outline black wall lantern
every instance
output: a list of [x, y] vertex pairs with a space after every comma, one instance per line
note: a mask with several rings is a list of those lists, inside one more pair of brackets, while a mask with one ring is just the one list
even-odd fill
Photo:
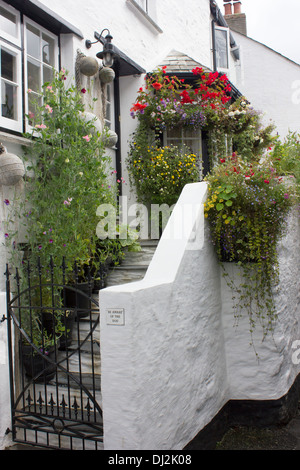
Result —
[[[100, 41], [103, 45], [103, 51], [100, 52], [96, 54], [96, 57], [102, 60], [104, 68], [105, 67], [111, 67], [113, 64], [115, 58], [119, 55], [114, 51], [114, 47], [112, 43], [111, 44], [112, 37], [108, 29], [103, 29], [101, 33], [100, 34], [96, 32], [94, 34], [94, 38], [97, 40], [93, 42], [89, 41], [91, 40], [86, 40], [86, 46], [88, 49], [94, 44]], [[104, 38], [103, 34], [106, 30], [107, 34]]]

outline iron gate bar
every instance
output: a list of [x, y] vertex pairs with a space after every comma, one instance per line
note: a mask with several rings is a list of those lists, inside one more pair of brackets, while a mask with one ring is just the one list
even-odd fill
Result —
[[[62, 284], [54, 283], [54, 271], [56, 267], [51, 258], [50, 263], [50, 282], [43, 283], [41, 262], [37, 261], [38, 283], [31, 283], [32, 266], [27, 262], [27, 286], [24, 290], [20, 288], [20, 276], [17, 268], [15, 277], [16, 285], [16, 294], [11, 297], [10, 270], [6, 265], [7, 317], [8, 345], [10, 370], [11, 408], [13, 441], [18, 442], [27, 442], [31, 444], [54, 449], [61, 448], [66, 445], [65, 441], [68, 437], [69, 448], [73, 448], [74, 444], [73, 440], [82, 439], [81, 445], [84, 449], [87, 445], [86, 441], [92, 441], [96, 447], [103, 442], [102, 410], [97, 400], [97, 394], [101, 391], [96, 387], [94, 344], [100, 345], [93, 337], [99, 323], [99, 304], [91, 295], [92, 278], [88, 272], [89, 294], [81, 292], [75, 287], [65, 285], [65, 268], [64, 261], [61, 267], [62, 271]], [[32, 341], [32, 314], [45, 308], [52, 313], [52, 320], [55, 321], [53, 314], [58, 311], [62, 314], [66, 327], [66, 313], [69, 309], [64, 301], [58, 308], [55, 304], [54, 292], [61, 291], [65, 301], [65, 288], [74, 290], [77, 301], [79, 296], [85, 297], [89, 300], [88, 321], [89, 330], [80, 329], [80, 318], [77, 316], [77, 346], [72, 343], [71, 349], [66, 343], [65, 351], [59, 351], [55, 348], [55, 356], [54, 360], [44, 355]], [[18, 371], [13, 362], [12, 325], [17, 333], [29, 343], [33, 352], [42, 357], [44, 364], [43, 372], [35, 374], [32, 378], [25, 377], [24, 366], [20, 361], [21, 388], [18, 392], [13, 378]], [[81, 361], [85, 343], [90, 345], [91, 359], [91, 387], [84, 381], [88, 376], [83, 373]], [[45, 375], [45, 366], [55, 364], [55, 378], [48, 384]], [[44, 305], [43, 288], [49, 288], [51, 293], [51, 305]], [[70, 360], [78, 357], [78, 373], [70, 369]], [[23, 315], [29, 312], [30, 332], [23, 323]], [[40, 305], [33, 304], [32, 294], [37, 291]], [[38, 442], [40, 433], [44, 433], [46, 442]], [[76, 283], [78, 280], [78, 271], [75, 264], [74, 272]], [[23, 439], [16, 433], [18, 429], [23, 431]], [[61, 384], [61, 377], [65, 377], [67, 386]], [[22, 301], [23, 296], [29, 300], [25, 306]], [[51, 436], [58, 439], [55, 446]], [[30, 436], [33, 431], [35, 438], [34, 442]], [[42, 320], [41, 327], [43, 333], [44, 325]], [[74, 400], [72, 405], [72, 393], [74, 393]], [[91, 316], [97, 313], [96, 319]], [[40, 377], [43, 381], [37, 382]], [[83, 406], [86, 398], [87, 404]], [[72, 392], [70, 387], [75, 387]], [[19, 351], [22, 352], [22, 344]]]

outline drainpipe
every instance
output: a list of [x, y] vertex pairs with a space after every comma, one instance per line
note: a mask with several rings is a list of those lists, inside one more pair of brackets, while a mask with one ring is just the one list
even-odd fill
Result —
[[216, 55], [216, 46], [215, 33], [215, 29], [216, 21], [214, 20], [212, 20], [212, 43], [213, 61], [213, 71], [215, 72], [217, 68], [216, 66], [217, 62]]

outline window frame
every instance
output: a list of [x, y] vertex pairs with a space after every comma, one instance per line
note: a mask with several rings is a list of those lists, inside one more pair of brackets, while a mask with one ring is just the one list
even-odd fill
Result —
[[[190, 132], [190, 129], [185, 129], [181, 127], [177, 129], [180, 133], [180, 135], [172, 137], [168, 134], [168, 129], [165, 130], [163, 134], [163, 145], [167, 146], [170, 145], [178, 145], [178, 140], [180, 145], [189, 147], [188, 143], [189, 141], [197, 143], [197, 147], [199, 151], [195, 153], [197, 158], [199, 161], [199, 180], [202, 180], [204, 176], [203, 167], [204, 164], [203, 159], [203, 137], [201, 128], [195, 131], [195, 136], [191, 136], [185, 135], [185, 131]], [[195, 150], [190, 149], [192, 153]], [[174, 129], [171, 130], [174, 132]]]
[[[58, 71], [59, 65], [59, 40], [58, 36], [51, 32], [32, 20], [25, 16], [23, 22], [24, 38], [24, 81], [23, 85], [25, 100], [25, 125], [26, 131], [33, 129], [29, 122], [28, 117], [29, 109], [28, 76], [28, 58], [32, 58], [36, 63], [37, 61], [42, 69], [45, 63], [42, 59], [42, 44], [41, 37], [43, 33], [53, 39], [55, 44], [54, 49], [54, 66], [48, 68], [53, 68]], [[27, 39], [27, 25], [30, 25], [38, 30], [40, 34], [40, 60], [28, 54]], [[33, 91], [34, 95], [38, 96], [40, 93]], [[43, 85], [42, 80], [40, 76], [40, 87]]]
[[[14, 47], [9, 43], [1, 39], [0, 42], [0, 60], [1, 58], [2, 50], [5, 50], [16, 58], [15, 70], [16, 74], [15, 81], [11, 81], [5, 78], [2, 78], [1, 63], [0, 66], [0, 98], [1, 102], [0, 119], [0, 126], [8, 130], [18, 132], [22, 132], [23, 124], [23, 113], [22, 90], [22, 58], [21, 49]], [[17, 109], [16, 111], [17, 115], [17, 119], [11, 119], [2, 115], [2, 91], [3, 83], [8, 83], [13, 85], [16, 89], [16, 105]]]
[[1, 7], [5, 10], [16, 16], [16, 24], [17, 36], [15, 36], [11, 35], [0, 28], [0, 37], [6, 41], [7, 41], [12, 45], [21, 48], [22, 44], [22, 42], [21, 13], [16, 9], [10, 5], [6, 3], [1, 0], [0, 3], [0, 7]]
[[[58, 70], [60, 61], [60, 50], [59, 33], [53, 32], [25, 15], [20, 11], [5, 2], [0, 0], [0, 4], [1, 8], [14, 16], [16, 20], [16, 35], [9, 34], [0, 28], [0, 55], [2, 49], [16, 57], [15, 68], [16, 77], [14, 82], [9, 81], [6, 77], [2, 77], [0, 61], [0, 98], [1, 102], [0, 113], [0, 129], [8, 132], [20, 134], [31, 131], [32, 127], [29, 122], [27, 116], [29, 111], [28, 78], [28, 60], [31, 56], [28, 54], [27, 41], [27, 25], [30, 25], [39, 31], [39, 39], [40, 55], [39, 59], [31, 58], [39, 65], [39, 70], [43, 73], [45, 66], [52, 70]], [[11, 83], [16, 89], [16, 119], [9, 118], [2, 115], [2, 88], [4, 83]], [[43, 61], [42, 50], [42, 41], [43, 35], [52, 40], [53, 40], [53, 65], [50, 65]], [[38, 89], [40, 89], [43, 81], [43, 75], [40, 75]], [[34, 94], [38, 96], [38, 91]]]
[[[215, 44], [216, 64], [216, 69], [220, 72], [222, 72], [228, 74], [228, 73], [230, 66], [230, 41], [229, 28], [217, 25], [215, 25], [214, 30], [214, 34], [215, 36], [214, 40]], [[218, 66], [218, 62], [217, 53], [218, 51], [217, 46], [216, 31], [221, 31], [226, 32], [227, 52], [227, 68]]]

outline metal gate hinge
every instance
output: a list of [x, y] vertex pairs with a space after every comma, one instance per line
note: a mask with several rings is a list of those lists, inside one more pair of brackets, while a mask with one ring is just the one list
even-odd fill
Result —
[[0, 321], [1, 323], [5, 321], [6, 319], [7, 321], [7, 318], [4, 314], [2, 318]]
[[12, 432], [8, 427], [5, 432], [5, 435], [7, 435]]

